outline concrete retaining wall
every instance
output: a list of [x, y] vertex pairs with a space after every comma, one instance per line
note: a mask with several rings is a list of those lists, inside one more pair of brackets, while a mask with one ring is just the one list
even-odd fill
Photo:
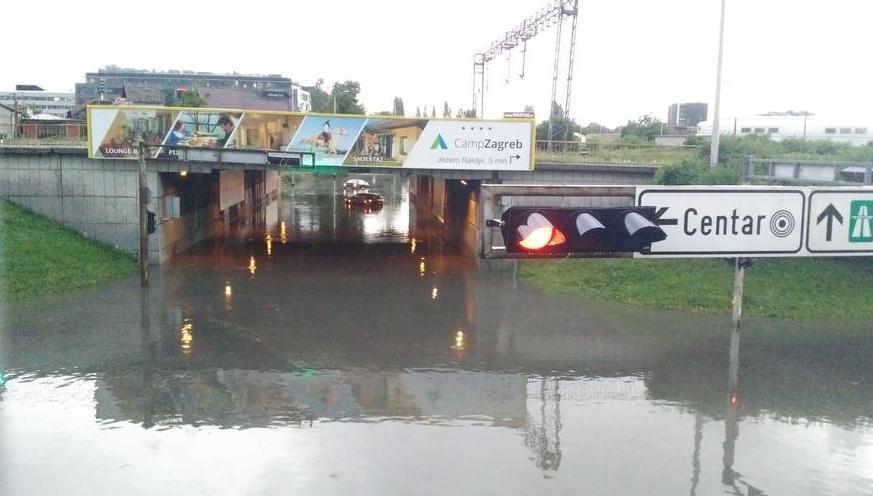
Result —
[[[89, 160], [82, 149], [32, 149], [0, 148], [0, 197], [39, 214], [58, 221], [88, 237], [135, 255], [139, 247], [138, 171], [136, 162]], [[157, 172], [150, 171], [147, 175], [148, 185], [152, 191], [158, 191]], [[153, 258], [157, 259], [157, 240], [150, 239], [150, 251], [154, 250]], [[148, 207], [154, 212], [154, 204]]]

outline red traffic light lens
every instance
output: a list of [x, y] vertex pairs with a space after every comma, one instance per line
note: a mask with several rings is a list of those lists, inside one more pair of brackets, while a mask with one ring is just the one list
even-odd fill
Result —
[[553, 226], [542, 214], [536, 213], [531, 213], [527, 220], [527, 223], [519, 226], [518, 229], [521, 239], [518, 244], [523, 248], [527, 250], [539, 250], [548, 246], [552, 246], [562, 244], [566, 242], [566, 238], [561, 231]]

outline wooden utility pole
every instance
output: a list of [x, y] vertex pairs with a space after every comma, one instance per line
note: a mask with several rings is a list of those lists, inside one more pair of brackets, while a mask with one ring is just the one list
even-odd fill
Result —
[[139, 235], [140, 239], [139, 256], [140, 275], [142, 287], [148, 287], [148, 233], [147, 229], [148, 215], [147, 207], [149, 199], [149, 193], [147, 185], [146, 165], [145, 156], [145, 144], [141, 140], [138, 145], [139, 165], [138, 181], [139, 191]]

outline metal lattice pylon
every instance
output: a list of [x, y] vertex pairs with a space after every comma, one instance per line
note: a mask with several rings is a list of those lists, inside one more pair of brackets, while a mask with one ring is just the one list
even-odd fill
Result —
[[[578, 0], [555, 0], [554, 4], [539, 11], [508, 31], [504, 36], [491, 43], [487, 49], [474, 55], [473, 68], [473, 109], [479, 117], [484, 117], [486, 86], [486, 64], [502, 53], [507, 52], [521, 45], [523, 55], [521, 71], [519, 77], [524, 78], [525, 74], [524, 64], [526, 59], [527, 41], [543, 31], [553, 26], [557, 27], [550, 106], [558, 101], [557, 97], [559, 76], [559, 69], [562, 65], [561, 52], [563, 41], [562, 25], [567, 18], [572, 20], [566, 67], [567, 67], [566, 92], [564, 102], [563, 115], [555, 115], [551, 108], [549, 122], [549, 148], [551, 148], [551, 141], [558, 131], [553, 124], [554, 118], [563, 118], [569, 120], [569, 111], [571, 99], [572, 77], [575, 51], [578, 11]], [[570, 132], [569, 123], [563, 131], [566, 140]]]

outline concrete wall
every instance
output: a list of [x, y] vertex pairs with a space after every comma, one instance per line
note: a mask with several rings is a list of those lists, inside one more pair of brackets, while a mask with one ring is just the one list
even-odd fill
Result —
[[[623, 185], [652, 184], [656, 167], [638, 166], [546, 164], [538, 166], [536, 172], [510, 172], [470, 171], [463, 184], [458, 177], [462, 175], [460, 171], [425, 171], [429, 173], [412, 176], [410, 183], [410, 192], [419, 212], [423, 212], [434, 220], [446, 242], [462, 252], [478, 257], [481, 227], [483, 223], [479, 186], [484, 183], [525, 184], [602, 185]], [[533, 205], [547, 207], [630, 206], [634, 201], [629, 198], [605, 197], [502, 197], [501, 209], [513, 206]], [[502, 244], [498, 232], [495, 241]]]
[[[88, 237], [133, 254], [137, 253], [139, 244], [138, 171], [136, 162], [89, 160], [81, 149], [32, 149], [0, 148], [0, 197], [42, 215], [60, 222]], [[157, 172], [150, 171], [147, 175], [149, 189], [158, 191]], [[157, 240], [150, 238], [150, 251], [154, 251], [153, 258], [157, 260]], [[154, 200], [148, 208], [154, 212]]]
[[[0, 147], [0, 197], [34, 212], [62, 223], [85, 236], [137, 256], [139, 249], [139, 230], [138, 163], [134, 161], [88, 159], [85, 150], [77, 148]], [[246, 222], [257, 221], [256, 210], [262, 209], [277, 197], [278, 174], [274, 171], [248, 170], [244, 173], [247, 185], [241, 202], [237, 202], [224, 211], [219, 208], [219, 168], [233, 168], [231, 164], [204, 165], [169, 162], [150, 162], [147, 166], [147, 185], [153, 195], [146, 209], [156, 214], [157, 231], [149, 236], [149, 261], [154, 264], [164, 262], [202, 240], [223, 234], [230, 216], [228, 210], [234, 209], [234, 216]], [[165, 210], [164, 197], [179, 196], [181, 200], [181, 217], [171, 219]]]

